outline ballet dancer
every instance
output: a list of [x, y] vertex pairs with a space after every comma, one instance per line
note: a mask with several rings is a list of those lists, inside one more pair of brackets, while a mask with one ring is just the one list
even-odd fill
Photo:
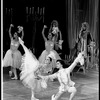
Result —
[[[14, 77], [10, 79], [18, 79], [16, 69], [20, 68], [21, 64], [21, 61], [22, 57], [21, 52], [18, 50], [19, 44], [20, 46], [18, 38], [18, 34], [21, 34], [16, 32], [12, 35], [11, 32], [11, 28], [15, 26], [12, 24], [11, 23], [9, 30], [9, 34], [11, 42], [10, 47], [10, 48], [6, 53], [3, 60], [3, 67], [6, 67], [11, 66], [11, 70], [10, 72], [11, 76], [13, 72], [14, 73]], [[21, 40], [22, 39], [23, 39], [24, 34], [23, 29], [24, 28], [19, 26], [19, 30], [21, 30], [18, 32], [22, 32]]]
[[49, 56], [47, 56], [44, 64], [42, 68], [41, 74], [43, 75], [47, 74], [45, 75], [52, 74], [53, 69], [52, 68], [53, 64], [52, 66], [53, 62], [52, 64], [52, 58]]
[[25, 46], [23, 40], [22, 42], [21, 38], [19, 38], [19, 41], [23, 48], [25, 52], [25, 53], [22, 59], [21, 71], [20, 76], [20, 80], [22, 80], [22, 82], [24, 85], [25, 86], [31, 89], [32, 96], [31, 94], [31, 100], [40, 100], [36, 98], [35, 97], [35, 92], [39, 92], [47, 88], [47, 84], [45, 79], [42, 79], [38, 77], [39, 72], [41, 75], [41, 71], [40, 71], [43, 65], [39, 63], [39, 62], [35, 56], [31, 51], [32, 50], [30, 50]]
[[39, 58], [39, 62], [43, 64], [46, 58], [50, 53], [50, 52], [54, 52], [51, 54], [54, 54], [55, 58], [54, 56], [55, 60], [54, 58], [53, 60], [52, 63], [53, 61], [53, 66], [51, 67], [55, 67], [55, 64], [57, 59], [61, 59], [59, 55], [54, 49], [54, 38], [50, 32], [47, 39], [44, 34], [45, 27], [46, 29], [47, 27], [45, 24], [42, 32], [42, 35], [44, 39], [45, 43], [45, 49], [42, 53]]

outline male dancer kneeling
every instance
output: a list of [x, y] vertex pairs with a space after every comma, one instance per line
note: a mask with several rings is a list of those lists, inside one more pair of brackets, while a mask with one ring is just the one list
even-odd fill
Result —
[[67, 92], [71, 93], [69, 100], [72, 100], [77, 90], [76, 89], [74, 86], [76, 84], [72, 81], [71, 81], [70, 77], [70, 73], [77, 64], [78, 63], [80, 63], [82, 66], [84, 63], [84, 59], [83, 55], [84, 57], [84, 52], [81, 52], [71, 65], [67, 68], [63, 68], [64, 64], [65, 63], [61, 60], [57, 60], [56, 62], [57, 66], [58, 69], [59, 67], [59, 71], [58, 72], [51, 75], [45, 76], [43, 76], [39, 75], [39, 77], [47, 79], [51, 78], [50, 79], [58, 78], [58, 80], [60, 84], [59, 88], [59, 92], [55, 95], [52, 95], [52, 100], [57, 100], [61, 95], [63, 93], [69, 91]]

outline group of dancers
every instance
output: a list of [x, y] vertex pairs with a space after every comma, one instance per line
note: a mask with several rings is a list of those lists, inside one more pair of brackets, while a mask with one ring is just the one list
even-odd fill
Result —
[[[40, 100], [35, 98], [35, 92], [39, 92], [46, 89], [48, 87], [48, 83], [47, 85], [49, 79], [52, 80], [56, 78], [57, 78], [60, 84], [58, 93], [54, 95], [52, 95], [51, 99], [53, 100], [57, 100], [61, 95], [63, 93], [68, 91], [68, 92], [72, 94], [70, 95], [69, 100], [72, 100], [77, 90], [76, 90], [75, 86], [75, 82], [72, 81], [70, 77], [70, 74], [78, 63], [80, 63], [80, 65], [84, 65], [85, 52], [84, 49], [80, 50], [80, 51], [77, 56], [74, 60], [72, 64], [68, 67], [66, 66], [64, 62], [61, 58], [59, 54], [56, 50], [58, 50], [58, 48], [62, 49], [62, 44], [63, 42], [61, 32], [59, 29], [57, 20], [53, 20], [53, 21], [51, 24], [50, 30], [49, 30], [47, 38], [46, 37], [44, 33], [44, 32], [47, 27], [45, 24], [42, 31], [42, 35], [44, 39], [45, 43], [45, 49], [42, 53], [38, 59], [35, 56], [32, 52], [32, 51], [27, 48], [24, 43], [23, 39], [24, 33], [23, 28], [22, 26], [18, 26], [18, 31], [13, 34], [13, 37], [11, 34], [11, 28], [14, 27], [12, 24], [10, 25], [9, 34], [11, 41], [10, 48], [5, 55], [4, 59], [3, 60], [3, 65], [4, 67], [11, 66], [11, 73], [14, 73], [14, 77], [11, 79], [17, 79], [18, 77], [17, 78], [16, 68], [19, 68], [21, 71], [20, 75], [20, 79], [25, 86], [31, 89], [32, 97], [31, 95], [31, 100]], [[25, 52], [24, 56], [23, 54], [23, 57], [18, 49], [20, 43], [23, 48]], [[57, 72], [53, 73], [54, 68], [58, 68], [59, 69]], [[22, 34], [20, 38], [18, 34]], [[55, 46], [55, 50], [54, 48]]]
[[[42, 35], [45, 43], [45, 49], [42, 53], [39, 58], [39, 62], [43, 64], [44, 63], [47, 56], [51, 51], [53, 55], [54, 56], [50, 57], [50, 60], [53, 60], [49, 63], [48, 61], [48, 66], [50, 67], [45, 67], [43, 70], [43, 72], [48, 73], [52, 73], [54, 69], [56, 60], [59, 59], [61, 59], [59, 55], [56, 51], [56, 50], [61, 49], [62, 49], [62, 41], [63, 43], [61, 31], [59, 30], [58, 23], [56, 20], [53, 20], [51, 24], [51, 26], [48, 33], [48, 34], [47, 38], [44, 33], [45, 33], [45, 30], [47, 27], [45, 24], [42, 31]], [[21, 26], [16, 27], [19, 29], [16, 32], [12, 33], [12, 28], [14, 28], [14, 26], [15, 25], [11, 24], [9, 30], [9, 36], [11, 41], [10, 46], [10, 48], [6, 53], [3, 60], [3, 66], [6, 67], [11, 66], [11, 71], [9, 71], [10, 77], [13, 73], [14, 75], [15, 76], [11, 78], [14, 79], [18, 79], [16, 69], [20, 69], [22, 56], [21, 52], [18, 49], [19, 45], [19, 41], [18, 37], [20, 36], [23, 41], [24, 34], [23, 27]], [[55, 51], [54, 49], [55, 47]]]
[[48, 65], [48, 58], [50, 62], [50, 57], [53, 57], [55, 53], [51, 52], [47, 55], [45, 60], [44, 63], [39, 62], [35, 56], [36, 55], [33, 55], [31, 51], [25, 46], [23, 41], [19, 37], [19, 41], [23, 48], [25, 52], [25, 54], [23, 58], [22, 57], [22, 62], [20, 79], [26, 87], [30, 88], [32, 93], [31, 100], [38, 100], [40, 99], [36, 99], [34, 95], [35, 95], [35, 92], [39, 92], [47, 88], [48, 85], [47, 84], [49, 79], [51, 80], [57, 78], [60, 84], [58, 93], [54, 95], [52, 95], [51, 99], [53, 100], [57, 100], [61, 95], [63, 93], [69, 91], [67, 92], [71, 93], [69, 100], [72, 100], [77, 90], [76, 89], [74, 85], [76, 84], [71, 80], [70, 75], [70, 74], [74, 68], [77, 64], [78, 63], [80, 63], [82, 66], [84, 63], [84, 52], [80, 52], [77, 57], [71, 65], [67, 68], [63, 68], [65, 65], [64, 61], [60, 59], [56, 60], [55, 65], [59, 70], [60, 71], [58, 71], [53, 74], [46, 74], [42, 73], [42, 72], [41, 68], [42, 69], [46, 66]]

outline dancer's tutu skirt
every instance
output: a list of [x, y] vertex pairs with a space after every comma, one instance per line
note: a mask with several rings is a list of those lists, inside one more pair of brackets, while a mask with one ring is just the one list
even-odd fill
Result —
[[[39, 62], [43, 64], [45, 61], [45, 60], [49, 53], [45, 50], [44, 50], [40, 56], [39, 58]], [[55, 56], [56, 60], [58, 59], [61, 59], [58, 53], [54, 50], [52, 50], [54, 53], [56, 57]]]
[[21, 64], [21, 62], [22, 56], [19, 50], [17, 50], [13, 51], [9, 49], [6, 53], [3, 60], [3, 67], [6, 67], [11, 66], [15, 68], [20, 68]]
[[36, 69], [37, 70], [39, 66], [39, 62], [36, 58], [32, 53], [33, 52], [29, 51], [26, 47], [25, 49], [25, 54], [22, 58], [22, 63], [21, 68], [20, 79], [24, 85], [24, 86], [29, 88], [33, 90], [35, 91], [33, 92], [39, 92], [45, 89], [47, 87], [43, 87], [46, 86], [46, 82], [41, 79], [38, 79], [36, 75], [35, 74]]
[[[23, 74], [21, 73], [22, 74], [20, 78], [21, 80], [22, 80], [22, 82], [24, 84], [24, 86], [29, 88], [35, 91], [34, 92], [40, 92], [44, 90], [47, 88], [47, 84], [46, 81], [43, 81], [42, 79], [37, 79], [34, 75], [33, 73], [31, 73], [27, 75], [27, 74]], [[21, 79], [21, 78], [23, 78]], [[22, 79], [23, 79], [23, 80]]]

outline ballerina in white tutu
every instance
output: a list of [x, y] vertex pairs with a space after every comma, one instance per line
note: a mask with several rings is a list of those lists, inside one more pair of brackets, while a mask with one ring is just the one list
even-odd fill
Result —
[[52, 74], [54, 69], [53, 65], [54, 66], [56, 67], [56, 57], [54, 53], [55, 52], [50, 51], [50, 52], [47, 56], [44, 63], [42, 69], [41, 67], [42, 72], [41, 70], [42, 76], [44, 74], [45, 75]]
[[19, 41], [23, 48], [25, 52], [25, 53], [22, 59], [22, 64], [21, 69], [20, 80], [22, 80], [22, 83], [27, 87], [31, 89], [32, 97], [31, 95], [31, 100], [38, 100], [40, 99], [36, 99], [34, 95], [36, 93], [34, 92], [39, 92], [45, 89], [46, 89], [47, 85], [45, 81], [45, 79], [42, 79], [37, 76], [39, 74], [41, 74], [40, 68], [41, 69], [43, 65], [40, 64], [36, 57], [32, 54], [31, 50], [30, 50], [25, 46], [23, 41], [19, 38]]
[[44, 34], [44, 29], [48, 26], [44, 25], [44, 27], [42, 33], [45, 43], [45, 49], [42, 53], [39, 58], [39, 62], [42, 64], [44, 64], [46, 57], [51, 53], [49, 52], [53, 52], [53, 53], [55, 57], [55, 59], [53, 59], [53, 66], [51, 67], [55, 67], [56, 66], [55, 63], [57, 59], [61, 59], [58, 53], [53, 49], [54, 47], [54, 38], [50, 32], [47, 39]]
[[62, 93], [69, 91], [67, 92], [71, 93], [69, 100], [72, 100], [77, 90], [76, 89], [74, 85], [75, 85], [75, 81], [74, 83], [70, 78], [70, 74], [74, 68], [77, 64], [78, 63], [80, 63], [82, 66], [84, 63], [84, 52], [82, 52], [78, 54], [78, 56], [71, 65], [67, 68], [63, 68], [64, 64], [65, 63], [61, 60], [57, 60], [56, 64], [57, 64], [58, 69], [59, 67], [59, 71], [51, 75], [45, 76], [37, 75], [40, 77], [47, 80], [50, 79], [58, 78], [58, 80], [60, 84], [58, 93], [56, 95], [52, 95], [52, 100], [56, 100], [62, 95], [60, 94], [64, 94]]
[[11, 74], [14, 73], [14, 77], [11, 79], [17, 79], [18, 78], [17, 75], [16, 68], [20, 68], [21, 64], [21, 61], [22, 57], [21, 53], [18, 49], [19, 45], [20, 45], [18, 39], [18, 33], [21, 34], [19, 33], [22, 32], [22, 34], [21, 38], [22, 40], [24, 35], [23, 28], [24, 27], [18, 26], [18, 30], [19, 29], [17, 34], [17, 32], [16, 31], [12, 37], [11, 30], [11, 28], [15, 26], [11, 24], [9, 30], [9, 34], [11, 42], [10, 47], [10, 48], [6, 53], [3, 60], [3, 67], [6, 67], [11, 66], [11, 71], [10, 72]]

